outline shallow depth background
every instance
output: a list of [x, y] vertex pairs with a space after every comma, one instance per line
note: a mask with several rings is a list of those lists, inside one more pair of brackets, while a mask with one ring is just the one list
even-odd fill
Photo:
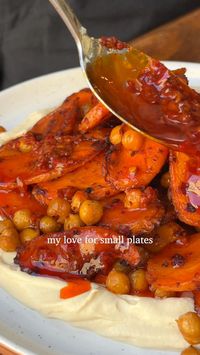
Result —
[[[70, 34], [52, 7], [47, 0], [0, 0], [0, 90], [22, 81], [44, 74], [71, 67], [78, 66], [78, 58], [76, 49]], [[160, 25], [178, 17], [200, 6], [199, 0], [110, 0], [70, 0], [71, 5], [79, 17], [84, 26], [88, 28], [90, 34], [98, 37], [104, 35], [109, 36], [113, 35], [125, 41], [128, 41]]]

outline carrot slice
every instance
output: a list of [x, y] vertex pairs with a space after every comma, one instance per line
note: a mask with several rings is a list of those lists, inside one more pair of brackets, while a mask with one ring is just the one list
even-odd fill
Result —
[[90, 226], [92, 227], [87, 227], [75, 228], [68, 231], [41, 236], [34, 239], [22, 247], [18, 252], [15, 262], [19, 264], [22, 270], [33, 272], [40, 274], [52, 275], [60, 277], [67, 280], [67, 276], [71, 280], [75, 275], [85, 277], [89, 279], [94, 277], [98, 274], [107, 275], [112, 268], [117, 259], [124, 260], [132, 266], [137, 265], [140, 261], [141, 257], [136, 246], [128, 243], [127, 238], [119, 239], [118, 233], [106, 228]]
[[172, 244], [163, 249], [160, 253], [153, 257], [149, 260], [147, 270], [147, 274], [148, 280], [154, 290], [157, 288], [168, 291], [190, 291], [197, 290], [200, 286], [200, 252], [199, 254], [200, 246], [200, 232], [191, 236], [184, 240], [184, 238], [178, 242]]
[[151, 232], [155, 226], [159, 224], [164, 215], [164, 209], [157, 199], [149, 204], [146, 208], [140, 209], [129, 209], [124, 207], [124, 202], [125, 194], [121, 194], [109, 199], [107, 203], [105, 201], [104, 209], [104, 213], [102, 218], [99, 224], [113, 229], [121, 233], [129, 234], [130, 232], [133, 234], [139, 234]]
[[[27, 185], [41, 182], [51, 180], [74, 170], [93, 158], [103, 150], [106, 144], [104, 140], [97, 139], [90, 137], [87, 138], [82, 136], [77, 137], [71, 136], [47, 136], [38, 142], [30, 132], [24, 136], [15, 140], [13, 140], [0, 148], [0, 187], [5, 189], [14, 188], [18, 185], [27, 184]], [[26, 153], [20, 152], [19, 148], [21, 141], [25, 142], [31, 146], [31, 151]]]
[[46, 213], [46, 209], [38, 203], [38, 202], [30, 193], [26, 192], [21, 193], [16, 191], [7, 191], [9, 192], [2, 190], [4, 191], [0, 191], [0, 215], [8, 218], [12, 218], [15, 212], [18, 210], [26, 208], [30, 210], [32, 214], [33, 217], [38, 218], [42, 216]]
[[197, 156], [190, 156], [184, 153], [180, 152], [171, 152], [170, 161], [170, 170], [171, 188], [173, 204], [180, 220], [188, 224], [196, 227], [200, 227], [200, 172], [197, 170], [200, 165], [200, 158]]
[[132, 188], [141, 187], [148, 185], [153, 178], [158, 174], [165, 162], [168, 154], [168, 149], [160, 144], [146, 138], [143, 145], [139, 151], [135, 152], [125, 149], [122, 144], [115, 146], [111, 152], [107, 155], [106, 172], [107, 172], [106, 179], [114, 185], [118, 190], [123, 190], [132, 187]]
[[55, 180], [43, 183], [34, 187], [33, 193], [36, 199], [37, 199], [44, 204], [45, 203], [47, 204], [53, 199], [60, 195], [65, 195], [65, 191], [69, 192], [68, 191], [71, 186], [76, 190], [86, 190], [89, 197], [99, 200], [117, 193], [116, 189], [112, 185], [105, 181], [103, 169], [104, 169], [104, 153], [101, 153], [92, 160], [88, 162], [83, 166]]
[[102, 123], [113, 115], [112, 114], [101, 102], [98, 102], [84, 117], [81, 122], [79, 126], [79, 130], [82, 132], [86, 132], [97, 126]]
[[40, 134], [43, 136], [50, 134], [62, 133], [63, 134], [71, 134], [86, 111], [87, 112], [92, 107], [96, 104], [97, 100], [92, 93], [90, 89], [85, 89], [73, 94], [66, 99], [61, 105], [52, 112], [51, 112], [36, 123], [30, 131], [35, 134]]

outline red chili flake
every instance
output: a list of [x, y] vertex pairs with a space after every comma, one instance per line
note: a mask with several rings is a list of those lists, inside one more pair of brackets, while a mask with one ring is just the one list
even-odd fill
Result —
[[123, 50], [121, 49], [128, 48], [128, 44], [117, 39], [117, 38], [113, 36], [111, 37], [101, 37], [100, 41], [101, 45], [102, 45], [107, 48], [110, 49]]

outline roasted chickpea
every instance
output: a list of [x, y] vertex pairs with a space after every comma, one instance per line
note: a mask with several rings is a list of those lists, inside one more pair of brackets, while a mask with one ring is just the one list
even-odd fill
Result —
[[86, 199], [87, 201], [87, 194], [83, 191], [77, 191], [74, 195], [72, 199], [71, 206], [71, 208], [74, 213], [78, 213], [79, 211], [79, 207], [80, 209], [81, 203], [83, 203]]
[[17, 247], [19, 247], [20, 243], [20, 241], [18, 233], [15, 228], [8, 228], [4, 229], [0, 236], [0, 248], [5, 251], [8, 252], [12, 252], [16, 251]]
[[6, 129], [2, 126], [0, 126], [0, 133], [2, 133], [6, 132]]
[[23, 209], [16, 211], [13, 218], [13, 222], [15, 226], [18, 230], [22, 230], [26, 228], [30, 227], [31, 223], [31, 213], [29, 209]]
[[178, 326], [180, 331], [187, 342], [192, 345], [200, 343], [200, 319], [197, 314], [198, 313], [192, 312], [188, 312], [182, 315], [181, 315], [177, 321]]
[[123, 261], [117, 261], [114, 265], [114, 269], [115, 271], [119, 271], [125, 273], [131, 272], [130, 271], [130, 267], [127, 263], [122, 260]]
[[45, 216], [41, 218], [39, 228], [40, 226], [40, 230], [45, 234], [50, 233], [54, 233], [59, 231], [61, 226], [56, 221], [53, 217], [47, 216]]
[[117, 125], [119, 126], [115, 126], [112, 130], [110, 134], [110, 142], [114, 145], [120, 144], [122, 139], [121, 125]]
[[123, 134], [122, 139], [122, 144], [124, 147], [124, 148], [129, 150], [136, 151], [140, 150], [144, 142], [144, 140], [143, 136], [139, 133], [131, 129], [129, 129]]
[[181, 352], [181, 355], [199, 355], [200, 353], [200, 351], [197, 349], [191, 346]]
[[25, 230], [21, 231], [20, 235], [20, 239], [22, 243], [28, 242], [29, 241], [33, 239], [39, 235], [39, 231], [32, 228], [26, 228], [28, 229], [23, 229]]
[[124, 273], [113, 269], [108, 275], [106, 281], [106, 286], [108, 290], [116, 294], [128, 294], [130, 291], [130, 281], [128, 276]]
[[141, 269], [139, 269], [130, 273], [129, 276], [132, 289], [136, 291], [143, 291], [148, 290], [148, 283], [146, 278], [146, 274], [145, 270]]
[[24, 153], [28, 153], [32, 151], [32, 146], [31, 144], [26, 142], [27, 141], [21, 140], [20, 139], [19, 148], [20, 152]]
[[68, 218], [65, 219], [64, 224], [64, 229], [65, 231], [71, 229], [75, 227], [80, 227], [84, 225], [84, 224], [81, 220], [79, 215], [77, 214], [70, 214]]
[[97, 223], [101, 218], [103, 214], [103, 209], [101, 204], [100, 203], [100, 202], [92, 200], [85, 200], [81, 205], [79, 211], [79, 215], [82, 221], [87, 225], [93, 225]]
[[1, 220], [0, 223], [0, 234], [6, 229], [10, 228], [14, 228], [14, 226], [13, 222], [9, 219], [3, 219], [5, 220]]
[[63, 199], [58, 197], [50, 202], [48, 206], [47, 213], [48, 216], [53, 217], [58, 217], [58, 222], [63, 223], [64, 223], [64, 221], [68, 216], [70, 212], [70, 206], [69, 202]]
[[165, 188], [169, 188], [170, 182], [170, 176], [169, 172], [167, 172], [163, 174], [160, 181], [162, 187], [163, 186]]
[[139, 209], [141, 205], [142, 193], [143, 192], [139, 189], [133, 189], [127, 193], [125, 198], [124, 200], [124, 204], [125, 208], [132, 209]]
[[168, 291], [160, 289], [156, 289], [154, 292], [154, 294], [156, 298], [164, 298], [175, 297], [175, 292], [171, 291]]

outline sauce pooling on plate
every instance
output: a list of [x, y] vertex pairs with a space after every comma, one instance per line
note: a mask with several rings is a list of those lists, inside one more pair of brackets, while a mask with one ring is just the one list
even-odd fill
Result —
[[[115, 112], [142, 131], [151, 136], [164, 141], [171, 146], [188, 152], [196, 150], [200, 151], [200, 94], [188, 86], [185, 78], [181, 75], [179, 71], [171, 71], [165, 67], [162, 63], [133, 48], [124, 46], [122, 42], [115, 40], [103, 39], [102, 44], [111, 49], [110, 54], [98, 57], [92, 64], [88, 64], [87, 71], [92, 84], [99, 95]], [[112, 48], [119, 50], [112, 53]]]

